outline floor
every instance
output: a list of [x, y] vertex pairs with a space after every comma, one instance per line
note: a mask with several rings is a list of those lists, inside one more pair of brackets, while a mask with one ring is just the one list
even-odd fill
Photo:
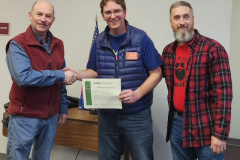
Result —
[[[227, 145], [227, 149], [225, 153], [225, 157], [224, 160], [240, 160], [240, 145], [235, 143], [233, 144], [229, 144]], [[0, 152], [0, 160], [6, 160], [6, 156], [5, 154], [1, 154]], [[157, 158], [154, 159], [158, 160]]]

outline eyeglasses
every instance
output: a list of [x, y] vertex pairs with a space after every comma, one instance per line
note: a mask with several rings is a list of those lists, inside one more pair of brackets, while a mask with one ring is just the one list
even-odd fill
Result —
[[109, 17], [113, 14], [116, 16], [118, 16], [124, 11], [119, 9], [117, 10], [112, 11], [114, 12], [110, 11], [107, 11], [103, 12], [103, 13], [105, 17]]

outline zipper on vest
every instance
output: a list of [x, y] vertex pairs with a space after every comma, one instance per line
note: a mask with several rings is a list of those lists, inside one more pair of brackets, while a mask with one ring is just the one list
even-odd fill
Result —
[[125, 70], [125, 49], [123, 47], [122, 58], [123, 67]]
[[119, 76], [119, 70], [118, 57], [118, 51], [115, 51], [113, 48], [113, 54], [114, 52], [116, 62], [115, 63], [115, 77], [118, 78]]

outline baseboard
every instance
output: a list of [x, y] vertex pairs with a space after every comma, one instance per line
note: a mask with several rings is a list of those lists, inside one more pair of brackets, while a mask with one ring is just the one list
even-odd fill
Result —
[[240, 146], [240, 139], [230, 138], [229, 139], [227, 142], [227, 145]]
[[0, 160], [6, 160], [6, 154], [0, 153]]
[[224, 160], [239, 160], [240, 154], [240, 139], [230, 138], [229, 139], [227, 142], [227, 148], [225, 152], [225, 155]]
[[[2, 153], [0, 153], [0, 160], [6, 160], [6, 154]], [[29, 160], [31, 160], [30, 158]]]

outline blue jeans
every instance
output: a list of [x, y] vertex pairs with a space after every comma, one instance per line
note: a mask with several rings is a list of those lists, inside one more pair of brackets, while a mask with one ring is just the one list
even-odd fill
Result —
[[126, 141], [131, 155], [134, 160], [153, 160], [153, 148], [152, 150], [153, 140], [152, 122], [151, 113], [151, 109], [147, 109], [136, 114], [130, 115], [117, 115], [103, 114], [99, 113], [99, 160], [120, 160], [124, 145], [124, 141]]
[[32, 160], [48, 160], [50, 159], [50, 155], [54, 142], [56, 134], [57, 125], [58, 119], [58, 114], [48, 119], [31, 118], [20, 116], [16, 116], [10, 115], [8, 130], [8, 134], [7, 155], [7, 160], [28, 160], [29, 158], [30, 153], [32, 145], [33, 145], [32, 156]]
[[183, 117], [178, 115], [177, 113], [174, 113], [174, 117], [173, 120], [171, 133], [170, 138], [171, 148], [172, 152], [173, 160], [197, 160], [195, 159], [202, 160], [223, 160], [224, 158], [224, 153], [218, 155], [214, 153], [213, 152], [209, 145], [201, 147], [192, 147], [184, 148], [182, 147], [183, 141], [183, 135], [182, 137], [183, 129]]

